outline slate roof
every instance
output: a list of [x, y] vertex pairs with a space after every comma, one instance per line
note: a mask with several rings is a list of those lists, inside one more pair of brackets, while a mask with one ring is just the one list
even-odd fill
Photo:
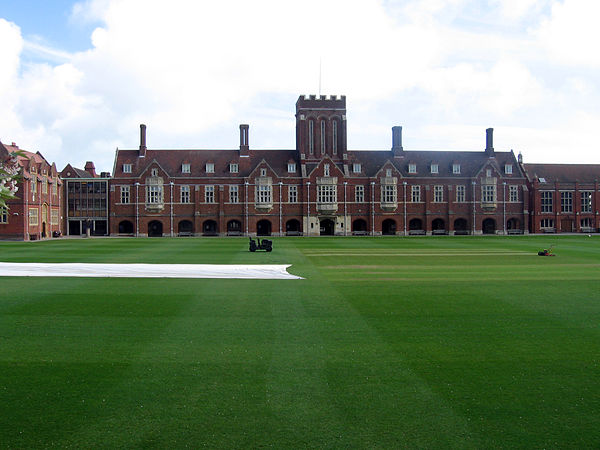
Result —
[[524, 164], [524, 167], [531, 181], [543, 179], [548, 183], [572, 183], [576, 181], [583, 183], [593, 183], [600, 180], [600, 165], [596, 164]]

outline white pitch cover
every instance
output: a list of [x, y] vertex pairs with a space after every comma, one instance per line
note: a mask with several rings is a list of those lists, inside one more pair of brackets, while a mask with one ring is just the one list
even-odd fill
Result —
[[111, 264], [89, 263], [10, 263], [0, 262], [0, 276], [73, 277], [107, 277], [130, 278], [202, 278], [225, 279], [302, 279], [304, 278], [289, 274], [286, 270], [291, 265], [240, 265], [196, 264]]

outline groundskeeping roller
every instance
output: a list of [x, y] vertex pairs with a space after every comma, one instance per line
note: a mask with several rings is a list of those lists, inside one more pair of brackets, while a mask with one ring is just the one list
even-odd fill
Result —
[[290, 265], [281, 265], [199, 264], [113, 264], [91, 263], [18, 263], [0, 262], [0, 276], [7, 276], [16, 277], [20, 276], [37, 277], [105, 277], [128, 278], [202, 278], [225, 279], [269, 279], [290, 280], [303, 278], [288, 273], [287, 269]]

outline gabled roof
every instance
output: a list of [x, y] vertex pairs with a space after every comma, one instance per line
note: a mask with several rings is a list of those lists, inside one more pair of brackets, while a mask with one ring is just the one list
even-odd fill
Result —
[[596, 164], [523, 164], [524, 167], [531, 181], [543, 179], [548, 183], [560, 182], [575, 183], [573, 182], [593, 183], [600, 180], [600, 165]]

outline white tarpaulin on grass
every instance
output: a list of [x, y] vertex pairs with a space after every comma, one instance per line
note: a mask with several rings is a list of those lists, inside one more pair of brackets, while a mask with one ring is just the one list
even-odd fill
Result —
[[111, 264], [89, 263], [6, 263], [0, 262], [0, 276], [26, 276], [49, 277], [108, 277], [131, 278], [203, 278], [246, 279], [302, 279], [302, 277], [291, 275], [285, 270], [291, 265], [233, 265], [201, 264]]

